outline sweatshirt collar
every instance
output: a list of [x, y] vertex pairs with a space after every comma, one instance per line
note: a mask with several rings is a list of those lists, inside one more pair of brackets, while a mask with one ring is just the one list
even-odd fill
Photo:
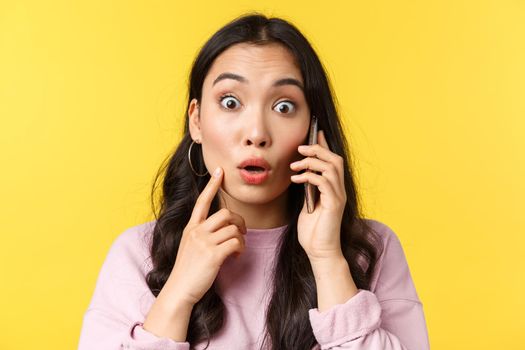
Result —
[[247, 232], [245, 237], [245, 241], [246, 247], [255, 248], [276, 248], [279, 242], [280, 238], [288, 226], [288, 224], [279, 227], [264, 229], [255, 229], [247, 228]]

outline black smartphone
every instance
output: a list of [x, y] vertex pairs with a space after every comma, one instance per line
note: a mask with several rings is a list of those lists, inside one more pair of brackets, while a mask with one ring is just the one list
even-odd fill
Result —
[[[309, 183], [305, 183], [305, 195], [308, 213], [312, 213], [314, 210], [316, 202], [319, 196], [319, 192], [316, 186]], [[308, 141], [308, 145], [316, 144], [318, 143], [317, 139], [318, 131], [318, 121], [316, 117], [312, 115], [309, 131]], [[310, 169], [306, 171], [311, 171]]]

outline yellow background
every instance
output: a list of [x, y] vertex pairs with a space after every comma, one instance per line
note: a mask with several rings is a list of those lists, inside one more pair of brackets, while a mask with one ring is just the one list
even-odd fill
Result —
[[82, 1], [19, 1], [0, 1], [0, 218], [1, 242], [0, 349], [72, 349], [77, 347], [82, 318], [92, 294], [99, 270], [113, 240], [127, 228], [150, 220], [149, 189], [159, 163], [178, 143], [183, 120], [187, 76], [192, 59], [211, 34], [234, 17], [252, 9], [283, 17], [295, 23], [313, 43], [328, 71], [339, 101], [348, 137], [358, 164], [358, 178], [367, 216], [388, 224], [401, 239], [424, 308], [432, 349], [522, 349], [525, 342], [524, 223], [523, 207], [519, 205], [525, 196], [525, 1], [314, 1], [267, 1], [258, 6], [251, 1]]

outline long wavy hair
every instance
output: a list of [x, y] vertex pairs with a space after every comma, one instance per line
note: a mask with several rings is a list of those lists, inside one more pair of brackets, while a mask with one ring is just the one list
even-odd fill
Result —
[[[320, 129], [324, 131], [330, 150], [344, 158], [344, 179], [347, 201], [343, 215], [340, 232], [342, 252], [349, 265], [352, 276], [358, 288], [369, 290], [371, 277], [383, 248], [379, 236], [361, 215], [360, 202], [353, 176], [352, 162], [334, 100], [332, 90], [323, 66], [311, 45], [298, 29], [288, 21], [278, 18], [270, 18], [258, 13], [250, 13], [235, 19], [220, 29], [204, 44], [193, 63], [190, 75], [187, 111], [191, 100], [195, 97], [200, 104], [204, 79], [217, 56], [234, 44], [243, 43], [258, 45], [278, 43], [289, 49], [296, 59], [304, 80], [304, 93], [312, 114], [318, 117]], [[273, 290], [266, 314], [264, 345], [269, 341], [269, 349], [310, 349], [317, 344], [309, 321], [308, 310], [317, 307], [317, 294], [315, 282], [309, 259], [297, 239], [297, 220], [303, 205], [305, 185], [292, 183], [289, 187], [287, 210], [289, 223], [277, 247], [273, 278]], [[153, 229], [150, 251], [153, 269], [146, 276], [147, 284], [156, 298], [167, 280], [173, 268], [183, 231], [189, 220], [197, 198], [210, 179], [210, 174], [202, 177], [196, 176], [189, 166], [187, 155], [192, 140], [189, 133], [188, 118], [185, 118], [183, 137], [173, 153], [164, 160], [156, 175], [151, 192], [152, 206], [156, 221]], [[222, 328], [225, 309], [215, 282], [193, 309], [188, 326], [187, 340], [192, 346], [201, 341], [207, 341]], [[196, 143], [192, 153], [192, 164], [199, 174], [206, 173], [201, 146]], [[218, 194], [212, 202], [209, 213], [211, 215], [220, 209]], [[157, 208], [155, 204], [155, 193], [163, 175], [162, 190]]]

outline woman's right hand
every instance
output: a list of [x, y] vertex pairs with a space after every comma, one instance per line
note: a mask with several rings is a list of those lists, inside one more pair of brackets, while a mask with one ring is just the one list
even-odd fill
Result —
[[196, 201], [191, 217], [183, 232], [175, 263], [171, 273], [166, 283], [170, 285], [174, 297], [180, 302], [194, 306], [212, 285], [222, 264], [229, 255], [234, 254], [238, 255], [244, 251], [245, 246], [244, 235], [246, 231], [245, 221], [241, 216], [224, 208], [207, 218], [211, 203], [221, 185], [223, 177], [223, 170], [219, 168], [220, 172], [217, 177], [212, 175], [210, 180]]

